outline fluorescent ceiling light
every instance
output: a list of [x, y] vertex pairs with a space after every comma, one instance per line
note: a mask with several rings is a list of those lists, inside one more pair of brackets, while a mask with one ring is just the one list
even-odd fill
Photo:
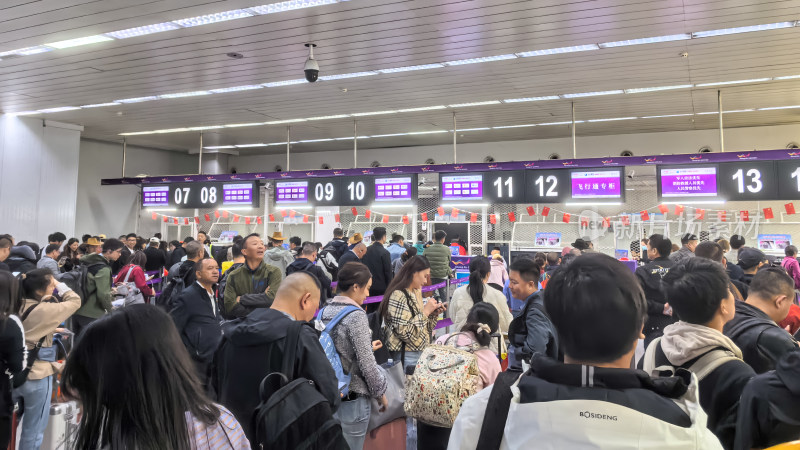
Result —
[[718, 36], [734, 34], [770, 30], [794, 27], [796, 22], [779, 22], [777, 23], [767, 24], [747, 26], [696, 32], [692, 33], [692, 38], [698, 38]]
[[113, 38], [103, 35], [94, 35], [85, 37], [48, 43], [44, 44], [46, 46], [58, 49], [70, 48], [73, 47], [114, 40]]
[[503, 100], [504, 103], [529, 102], [538, 101], [556, 100], [561, 98], [555, 95], [550, 96], [532, 97], [521, 98], [507, 99]]
[[[455, 131], [459, 132], [478, 131], [482, 131], [489, 130], [492, 128], [490, 127], [479, 127], [477, 128], [458, 129]], [[447, 131], [451, 132], [454, 130], [449, 130]]]
[[756, 83], [770, 81], [772, 78], [756, 78], [758, 79], [739, 80], [720, 82], [703, 83], [699, 84], [695, 84], [695, 87], [706, 87], [728, 85], [737, 84], [741, 84]]
[[333, 141], [336, 139], [332, 138], [327, 138], [323, 139], [319, 139], [303, 140], [297, 141], [297, 143], [309, 143], [322, 142]]
[[37, 111], [40, 113], [53, 113], [65, 111], [75, 110], [80, 109], [79, 107], [67, 106], [63, 107], [60, 107], [44, 109]]
[[372, 71], [366, 71], [362, 72], [350, 73], [343, 74], [324, 76], [319, 77], [319, 80], [325, 81], [351, 78], [369, 76], [378, 74], [378, 72]]
[[599, 46], [596, 44], [586, 44], [588, 45], [583, 45], [546, 49], [523, 52], [515, 53], [519, 57], [523, 57], [542, 56], [547, 55], [568, 53], [595, 50], [599, 49]]
[[250, 7], [247, 9], [261, 15], [283, 12], [293, 10], [325, 5], [334, 4], [348, 0], [294, 0], [290, 1], [286, 1], [254, 7]]
[[378, 70], [378, 72], [386, 74], [391, 73], [396, 73], [410, 71], [425, 70], [445, 67], [445, 65], [441, 63], [437, 63], [431, 64], [400, 67], [396, 68], [382, 69]]
[[371, 136], [371, 138], [391, 137], [408, 135], [407, 134], [409, 133], [396, 133], [392, 134], [374, 135]]
[[165, 94], [158, 96], [161, 98], [169, 98], [167, 99], [176, 98], [190, 97], [197, 96], [209, 95], [212, 93], [209, 91], [194, 91], [190, 92], [185, 92], [179, 93]]
[[207, 146], [203, 148], [205, 149], [227, 149], [236, 148], [236, 146], [232, 145], [224, 145], [220, 146]]
[[121, 136], [126, 136], [141, 135], [154, 134], [158, 132], [156, 131], [142, 131], [140, 132], [136, 132], [120, 133]]
[[165, 31], [174, 30], [180, 28], [178, 25], [170, 22], [164, 22], [166, 23], [161, 23], [137, 27], [106, 33], [104, 35], [117, 39], [123, 39], [151, 34]]
[[308, 82], [304, 79], [296, 79], [292, 80], [287, 80], [275, 82], [265, 83], [261, 85], [268, 88], [273, 87], [278, 87], [292, 85], [307, 83]]
[[800, 105], [793, 105], [789, 106], [782, 106], [774, 107], [758, 108], [759, 111], [773, 110], [790, 109], [795, 109], [800, 108]]
[[258, 144], [247, 144], [237, 145], [234, 147], [241, 148], [245, 148], [260, 147], [264, 147], [269, 145], [271, 144], [260, 143], [256, 143]]
[[716, 111], [712, 111], [710, 112], [705, 112], [697, 113], [694, 115], [715, 115], [719, 113]]
[[453, 61], [444, 62], [443, 64], [447, 66], [452, 66], [472, 64], [505, 60], [511, 59], [515, 59], [518, 57], [514, 54], [505, 54], [503, 55], [499, 55], [486, 57], [472, 58]]
[[90, 108], [93, 108], [111, 106], [118, 105], [121, 103], [115, 102], [110, 102], [106, 103], [101, 103], [95, 104], [83, 105], [80, 107], [86, 109]]
[[156, 130], [156, 133], [160, 134], [171, 133], [181, 132], [190, 131], [190, 129], [188, 128], [175, 128], [171, 129], [168, 129]]
[[599, 44], [599, 48], [610, 48], [626, 46], [657, 43], [691, 39], [692, 35], [688, 33], [683, 33], [681, 34], [677, 34], [644, 38], [628, 40], [609, 42]]
[[625, 120], [631, 120], [639, 118], [637, 117], [620, 117], [618, 118], [611, 118], [595, 119], [591, 119], [586, 122], [592, 123], [597, 122], [599, 122], [618, 121]]
[[666, 115], [646, 116], [642, 117], [642, 119], [662, 118], [679, 117], [691, 116], [695, 115], [691, 113], [687, 113], [685, 114], [676, 114]]
[[403, 113], [408, 112], [416, 112], [420, 111], [437, 110], [446, 109], [446, 106], [442, 105], [436, 105], [438, 106], [422, 107], [415, 108], [401, 109], [397, 111]]
[[226, 21], [254, 16], [254, 14], [246, 10], [240, 9], [232, 10], [189, 18], [174, 20], [172, 22], [183, 27], [191, 27]]
[[773, 80], [783, 80], [796, 79], [800, 78], [800, 75], [790, 75], [792, 76], [788, 76], [774, 77]]
[[157, 96], [147, 96], [143, 97], [137, 97], [125, 99], [114, 100], [114, 102], [123, 103], [136, 103], [156, 100], [160, 97]]
[[291, 123], [304, 122], [307, 120], [305, 119], [288, 119], [284, 120], [281, 120], [265, 122], [265, 125], [271, 125], [282, 124]]
[[36, 46], [34, 47], [29, 47], [21, 49], [16, 50], [11, 54], [15, 54], [25, 56], [37, 54], [51, 51], [53, 48], [42, 46]]
[[412, 132], [406, 133], [409, 135], [419, 135], [430, 134], [445, 133], [449, 133], [449, 131], [447, 130], [435, 130], [431, 131]]
[[752, 112], [756, 110], [754, 109], [742, 109], [740, 110], [735, 110], [723, 111], [723, 113], [731, 113], [748, 112]]
[[242, 86], [238, 86], [223, 88], [216, 89], [212, 89], [208, 92], [215, 93], [220, 93], [235, 92], [242, 91], [260, 89], [264, 87], [261, 85], [244, 85]]
[[492, 127], [494, 129], [504, 129], [513, 128], [532, 127], [537, 125], [535, 124], [522, 124], [520, 125], [498, 126]]
[[685, 84], [683, 85], [665, 86], [644, 88], [624, 89], [625, 94], [630, 94], [650, 92], [654, 92], [667, 90], [684, 89], [692, 88], [695, 85], [689, 84]]
[[339, 115], [334, 115], [324, 116], [312, 117], [307, 119], [308, 121], [321, 120], [337, 119], [350, 117], [349, 115], [345, 114], [341, 114]]
[[493, 105], [500, 104], [501, 102], [497, 100], [491, 100], [493, 101], [474, 102], [468, 103], [464, 103], [448, 105], [449, 108], [453, 108], [468, 107], [476, 106]]
[[18, 112], [10, 113], [10, 115], [15, 116], [23, 116], [30, 115], [39, 114], [39, 111], [20, 111], [22, 112]]
[[[351, 137], [342, 137], [338, 138], [334, 138], [334, 140], [338, 141], [343, 140], [352, 140], [355, 138]], [[356, 139], [367, 139], [371, 137], [372, 136], [368, 136], [364, 135], [365, 136], [357, 136]]]
[[214, 129], [219, 129], [224, 127], [220, 125], [218, 126], [206, 126], [192, 127], [188, 128], [189, 130], [194, 131], [198, 131]]
[[608, 90], [610, 91], [587, 92], [583, 93], [565, 94], [561, 96], [564, 98], [577, 98], [594, 96], [611, 95], [618, 94], [622, 94], [625, 92], [622, 90]]
[[357, 117], [376, 115], [380, 115], [393, 114], [399, 112], [395, 110], [387, 110], [385, 111], [380, 111], [361, 113], [355, 113], [351, 115]]
[[[559, 125], [565, 125], [572, 124], [572, 122], [570, 121], [564, 121], [560, 122], [556, 122], [542, 123], [536, 124], [539, 126]], [[576, 121], [576, 123], [582, 123], [582, 121]]]
[[227, 128], [243, 127], [258, 126], [266, 124], [262, 122], [258, 122], [260, 123], [247, 123], [229, 124], [223, 125]]

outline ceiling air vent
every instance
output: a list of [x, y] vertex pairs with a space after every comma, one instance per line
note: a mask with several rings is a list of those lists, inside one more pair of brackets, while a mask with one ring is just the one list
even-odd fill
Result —
[[634, 155], [634, 153], [632, 151], [628, 150], [623, 150], [620, 154], [620, 156], [625, 157], [635, 156]]
[[698, 153], [711, 153], [712, 151], [713, 150], [709, 147], [711, 146], [702, 146], [698, 151]]
[[553, 153], [548, 156], [548, 159], [552, 160], [556, 160], [561, 158], [559, 154], [555, 153]]
[[278, 165], [276, 165], [273, 170], [275, 172], [282, 172], [283, 170], [282, 166]]
[[326, 163], [324, 163], [319, 167], [323, 170], [330, 170], [331, 168], [330, 164]]
[[786, 146], [787, 149], [800, 149], [800, 145], [797, 143], [793, 141], [789, 143]]
[[433, 158], [429, 158], [425, 160], [425, 164], [428, 165], [435, 165], [436, 163], [434, 159]]
[[381, 167], [381, 163], [380, 162], [376, 160], [376, 161], [371, 162], [370, 165], [371, 168], [376, 168]]
[[491, 163], [495, 162], [495, 158], [493, 157], [494, 156], [488, 155], [484, 158], [483, 162], [486, 163]]

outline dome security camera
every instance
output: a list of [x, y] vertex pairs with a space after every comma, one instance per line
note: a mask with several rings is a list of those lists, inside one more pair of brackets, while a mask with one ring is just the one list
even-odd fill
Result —
[[308, 43], [304, 45], [309, 48], [309, 57], [306, 61], [304, 67], [304, 71], [305, 77], [308, 82], [315, 82], [318, 80], [319, 72], [319, 65], [315, 59], [314, 60], [313, 49], [317, 45], [312, 43]]

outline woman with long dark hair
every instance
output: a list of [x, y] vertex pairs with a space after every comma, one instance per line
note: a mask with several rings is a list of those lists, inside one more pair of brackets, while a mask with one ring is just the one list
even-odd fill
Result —
[[126, 307], [96, 321], [86, 329], [68, 359], [62, 377], [65, 392], [76, 397], [82, 403], [83, 415], [78, 430], [76, 448], [91, 449], [191, 450], [196, 449], [251, 449], [240, 425], [228, 410], [214, 403], [204, 395], [193, 365], [170, 316], [158, 308], [141, 304]]
[[423, 349], [430, 343], [431, 337], [439, 315], [447, 308], [446, 303], [438, 302], [430, 297], [424, 304], [421, 289], [425, 284], [430, 272], [430, 265], [426, 257], [420, 256], [414, 256], [407, 261], [398, 273], [392, 280], [386, 290], [380, 308], [380, 313], [385, 323], [384, 333], [386, 338], [387, 347], [393, 359], [402, 362], [404, 368], [415, 366]]
[[[496, 309], [499, 317], [499, 331], [507, 333], [509, 324], [514, 319], [510, 312], [505, 298], [501, 292], [487, 285], [491, 272], [491, 265], [489, 259], [483, 256], [478, 256], [471, 259], [469, 267], [470, 272], [468, 285], [457, 288], [454, 292], [450, 304], [450, 311], [455, 329], [461, 329], [467, 321], [467, 317], [473, 305], [483, 302], [488, 303]], [[500, 354], [503, 348], [497, 349], [497, 342], [492, 342], [492, 350]]]
[[124, 282], [127, 277], [128, 282], [134, 282], [137, 288], [141, 291], [146, 303], [149, 303], [149, 299], [154, 295], [153, 289], [147, 284], [147, 278], [145, 274], [144, 269], [147, 259], [143, 251], [137, 249], [128, 261], [128, 264], [121, 268], [114, 282], [115, 285]]
[[7, 376], [0, 376], [0, 448], [8, 448], [12, 431], [12, 419], [14, 403], [12, 399], [12, 377], [21, 371], [26, 363], [26, 355], [25, 338], [22, 324], [20, 320], [15, 314], [20, 309], [21, 299], [18, 280], [9, 272], [0, 270], [0, 370]]
[[70, 238], [64, 247], [58, 261], [58, 264], [62, 272], [67, 272], [72, 270], [72, 269], [80, 264], [79, 260], [80, 256], [78, 250], [80, 244], [77, 238]]

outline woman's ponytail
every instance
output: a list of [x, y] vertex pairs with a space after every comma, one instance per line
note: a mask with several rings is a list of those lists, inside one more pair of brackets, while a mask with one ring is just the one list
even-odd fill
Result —
[[470, 272], [469, 277], [468, 292], [474, 303], [482, 302], [484, 294], [485, 286], [483, 280], [491, 271], [491, 264], [488, 258], [484, 256], [473, 257], [469, 266]]

